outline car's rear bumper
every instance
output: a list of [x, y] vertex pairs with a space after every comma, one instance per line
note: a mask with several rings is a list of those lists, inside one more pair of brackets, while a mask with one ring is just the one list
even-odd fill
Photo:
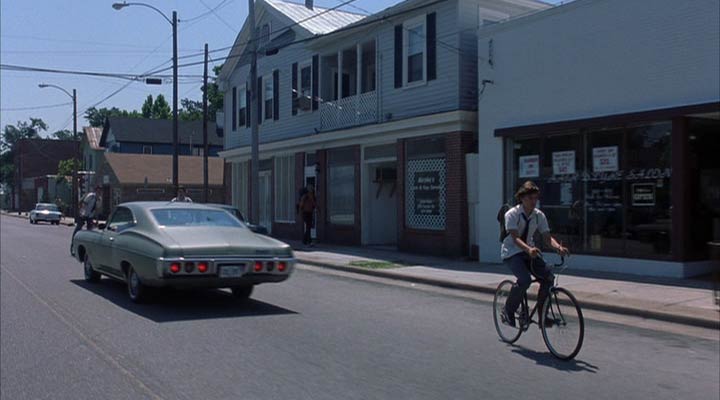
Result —
[[290, 277], [290, 273], [284, 274], [257, 273], [249, 273], [237, 278], [220, 278], [216, 276], [209, 277], [195, 276], [179, 276], [165, 277], [158, 279], [144, 279], [143, 284], [154, 287], [192, 288], [226, 288], [230, 287], [254, 285], [264, 283], [268, 283], [281, 282], [286, 280]]

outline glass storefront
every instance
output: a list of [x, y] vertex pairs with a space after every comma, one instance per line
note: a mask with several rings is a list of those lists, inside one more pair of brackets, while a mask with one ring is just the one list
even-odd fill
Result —
[[576, 253], [667, 259], [671, 256], [670, 242], [671, 234], [671, 140], [672, 125], [670, 121], [632, 126], [571, 130], [535, 137], [508, 139], [506, 200], [514, 205], [513, 193], [526, 180], [533, 180], [541, 189], [540, 208], [547, 214], [552, 230], [558, 239]]

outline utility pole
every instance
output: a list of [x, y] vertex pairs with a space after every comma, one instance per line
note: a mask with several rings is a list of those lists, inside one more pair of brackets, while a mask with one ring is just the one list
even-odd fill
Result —
[[208, 85], [208, 58], [209, 52], [207, 43], [205, 43], [204, 65], [203, 98], [203, 142], [204, 146], [203, 159], [204, 177], [203, 175], [204, 191], [203, 202], [207, 203], [209, 199], [208, 154], [209, 149], [208, 140]]
[[259, 117], [258, 112], [260, 104], [258, 104], [258, 91], [261, 90], [257, 82], [257, 52], [256, 33], [255, 8], [254, 0], [249, 0], [248, 16], [249, 20], [251, 64], [250, 71], [250, 81], [248, 85], [251, 91], [251, 100], [249, 105], [251, 117], [251, 154], [252, 158], [251, 165], [251, 208], [250, 219], [252, 223], [259, 224], [259, 205], [260, 201], [259, 190], [259, 136], [258, 129]]
[[178, 115], [178, 61], [177, 38], [177, 12], [173, 10], [172, 18], [173, 40], [173, 185], [176, 194], [179, 186], [178, 167], [178, 158], [179, 154], [178, 141], [178, 132], [179, 128]]
[[78, 217], [78, 204], [79, 200], [78, 183], [78, 164], [82, 158], [81, 153], [80, 155], [81, 147], [78, 140], [77, 125], [77, 100], [76, 89], [73, 89], [72, 95], [73, 101], [73, 137], [76, 148], [76, 160], [73, 160], [73, 165], [72, 176], [73, 182], [71, 191], [73, 198], [72, 207], [73, 205], [73, 217]]

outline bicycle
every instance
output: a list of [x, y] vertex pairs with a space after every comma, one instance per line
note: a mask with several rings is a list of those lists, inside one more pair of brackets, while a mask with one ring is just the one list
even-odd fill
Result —
[[[582, 311], [574, 295], [568, 290], [557, 286], [559, 273], [566, 268], [564, 257], [561, 257], [560, 264], [552, 264], [551, 269], [555, 275], [555, 279], [541, 311], [544, 316], [542, 324], [532, 319], [537, 311], [539, 315], [537, 302], [530, 313], [529, 311], [527, 292], [523, 294], [521, 305], [516, 313], [516, 328], [502, 321], [501, 315], [515, 282], [508, 280], [501, 281], [496, 290], [493, 305], [493, 316], [496, 329], [502, 341], [511, 344], [515, 343], [526, 330], [533, 324], [539, 324], [546, 345], [550, 352], [559, 359], [567, 361], [573, 359], [579, 352], [582, 346], [584, 337], [584, 320]], [[530, 285], [541, 282], [533, 270], [532, 261], [530, 267], [533, 279]]]

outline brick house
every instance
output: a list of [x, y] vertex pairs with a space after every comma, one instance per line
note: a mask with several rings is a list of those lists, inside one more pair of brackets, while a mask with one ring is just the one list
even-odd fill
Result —
[[[175, 196], [172, 183], [172, 156], [165, 155], [105, 153], [96, 178], [98, 183], [103, 186], [102, 207], [101, 217], [108, 216], [116, 205], [123, 202], [138, 201], [169, 201]], [[185, 187], [190, 197], [196, 202], [201, 202], [203, 195], [203, 157], [179, 156], [179, 184]], [[217, 157], [210, 157], [208, 161], [209, 193], [209, 202], [218, 203], [225, 203], [224, 181], [225, 177], [223, 160]]]
[[[35, 139], [21, 139], [16, 144], [16, 152], [14, 161], [15, 169], [15, 186], [12, 206], [13, 210], [26, 211], [33, 209], [36, 203], [44, 198], [53, 202], [55, 195], [51, 189], [51, 181], [47, 177], [56, 175], [60, 161], [67, 160], [77, 156], [79, 143], [71, 140]], [[64, 201], [70, 202], [69, 198]]]

